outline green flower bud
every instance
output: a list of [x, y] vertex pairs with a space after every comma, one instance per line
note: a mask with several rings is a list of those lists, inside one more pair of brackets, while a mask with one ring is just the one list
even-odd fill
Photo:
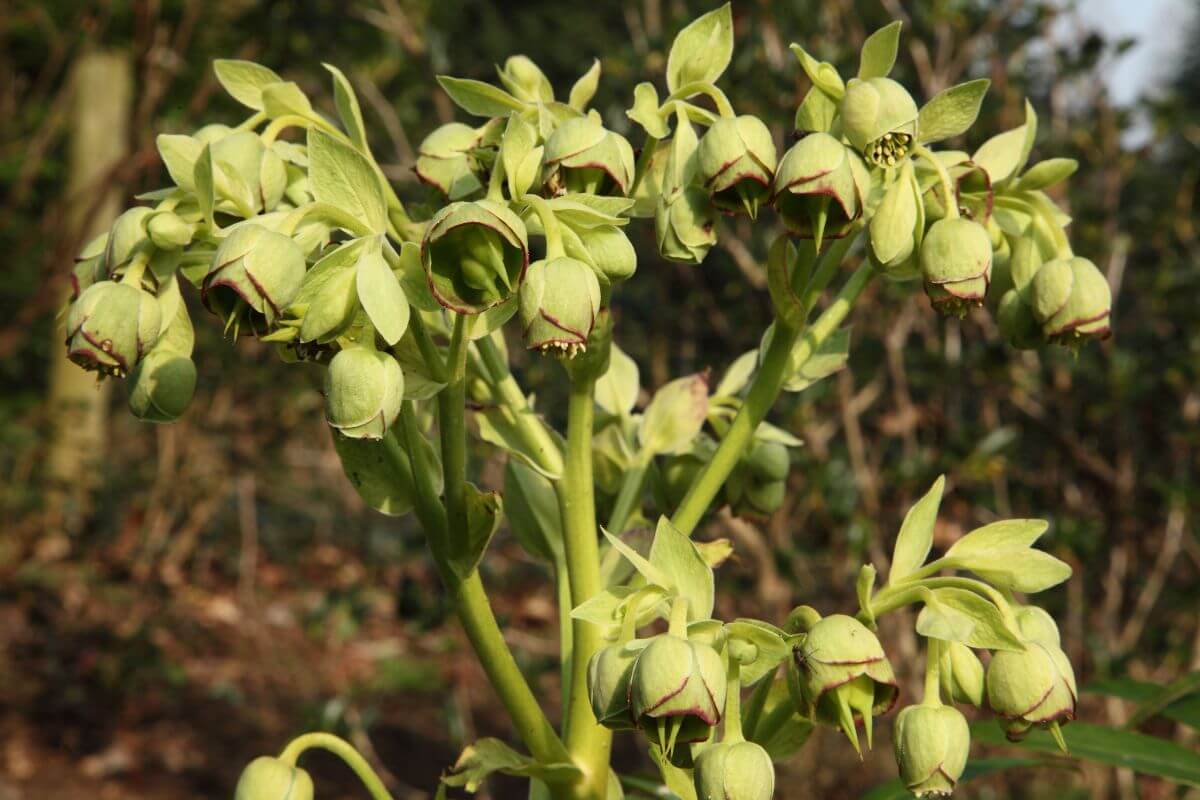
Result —
[[1041, 328], [1034, 316], [1031, 308], [1024, 300], [1017, 289], [1009, 289], [1001, 298], [997, 312], [997, 322], [1001, 333], [1010, 345], [1018, 349], [1034, 349], [1042, 343]]
[[483, 190], [479, 166], [471, 152], [480, 144], [480, 131], [462, 123], [455, 122], [440, 126], [427, 136], [420, 145], [414, 170], [420, 180], [436, 189], [453, 201], [462, 200]]
[[[288, 182], [286, 164], [272, 148], [267, 147], [258, 135], [251, 131], [234, 131], [210, 143], [212, 160], [216, 171], [241, 183], [250, 194], [240, 199], [256, 211], [272, 211], [282, 198]], [[218, 195], [232, 194], [235, 190], [234, 185], [226, 186], [222, 174], [216, 174], [215, 178]]]
[[615, 644], [600, 649], [590, 659], [588, 669], [588, 684], [591, 706], [597, 720], [603, 726], [613, 730], [629, 730], [637, 728], [631, 710], [629, 693], [634, 664], [639, 652], [625, 644]]
[[783, 156], [774, 179], [773, 204], [788, 230], [801, 238], [839, 238], [845, 234], [850, 224], [862, 214], [871, 179], [860, 158], [840, 141], [827, 133], [811, 133], [792, 146]]
[[289, 237], [253, 223], [234, 226], [217, 249], [210, 268], [202, 283], [202, 299], [206, 307], [221, 317], [236, 338], [243, 322], [256, 332], [265, 332], [279, 317], [281, 312], [297, 295], [306, 271], [305, 257], [299, 245]]
[[[1077, 691], [1073, 669], [1064, 652], [1055, 644], [1043, 641], [1026, 641], [1025, 651], [999, 651], [994, 654], [987, 668], [986, 683], [988, 706], [1000, 716], [1010, 739], [1018, 740], [1034, 725], [1046, 727], [1054, 723], [1063, 724], [1074, 719], [1077, 700]], [[1023, 634], [1027, 625], [1022, 625]]]
[[708, 738], [712, 728], [719, 723], [724, 708], [727, 686], [724, 660], [711, 646], [669, 634], [658, 635], [641, 651], [635, 663], [630, 685], [631, 710], [638, 727], [643, 730], [668, 754], [672, 753], [676, 745], [702, 741]]
[[667, 259], [689, 264], [697, 264], [703, 261], [710, 249], [716, 244], [715, 209], [706, 192], [699, 187], [691, 186], [669, 198], [662, 198], [655, 213], [655, 229], [660, 254]]
[[901, 777], [908, 790], [918, 797], [945, 797], [951, 794], [962, 774], [967, 761], [970, 743], [969, 726], [964, 716], [952, 706], [917, 705], [904, 708], [897, 716], [894, 734], [894, 750]]
[[780, 442], [755, 439], [752, 444], [746, 461], [752, 476], [764, 481], [782, 481], [787, 478], [790, 467], [790, 457], [787, 446]]
[[522, 55], [513, 55], [506, 60], [503, 68], [498, 70], [501, 82], [510, 93], [518, 99], [530, 103], [553, 103], [554, 97], [552, 85], [540, 68], [529, 57]]
[[623, 231], [616, 226], [604, 225], [576, 232], [564, 225], [562, 229], [564, 248], [567, 255], [590, 266], [603, 287], [607, 287], [626, 280], [634, 274], [637, 264], [636, 250]]
[[1075, 256], [1050, 261], [1042, 265], [1031, 281], [1029, 295], [1033, 315], [1041, 325], [1044, 336], [1052, 341], [1069, 344], [1090, 338], [1105, 338], [1110, 334], [1111, 290], [1105, 277], [1090, 260]]
[[528, 265], [528, 249], [526, 229], [520, 218], [503, 204], [487, 200], [457, 202], [440, 209], [426, 229], [421, 248], [422, 263], [432, 293], [440, 304], [459, 313], [477, 314], [501, 303], [517, 291]]
[[1038, 642], [1048, 647], [1061, 648], [1061, 639], [1057, 624], [1051, 615], [1042, 608], [1035, 606], [1024, 606], [1017, 613], [1017, 622], [1023, 638], [1029, 641]]
[[155, 212], [145, 226], [150, 239], [156, 247], [165, 250], [175, 250], [186, 246], [191, 242], [193, 234], [193, 227], [176, 214], [169, 211]]
[[769, 197], [777, 161], [776, 149], [770, 132], [762, 121], [752, 115], [744, 115], [734, 118], [720, 118], [710, 128], [700, 141], [697, 153], [697, 177], [709, 192], [716, 207], [726, 213], [735, 214], [744, 210], [752, 218], [756, 216], [758, 206]]
[[939, 661], [939, 676], [943, 697], [947, 702], [972, 704], [978, 707], [983, 704], [984, 684], [984, 668], [979, 659], [970, 648], [959, 642], [943, 643]]
[[105, 252], [107, 246], [108, 234], [106, 233], [94, 238], [82, 249], [77, 257], [71, 274], [72, 300], [77, 299], [83, 291], [95, 283], [106, 279]]
[[525, 343], [528, 348], [541, 350], [547, 353], [557, 350], [571, 357], [585, 350], [600, 308], [600, 286], [595, 274], [584, 262], [565, 256], [535, 262], [530, 268], [520, 289], [519, 310]]
[[578, 117], [566, 121], [553, 132], [545, 145], [544, 160], [551, 174], [551, 188], [556, 191], [564, 189], [568, 192], [626, 195], [636, 171], [632, 147], [624, 137], [603, 127], [599, 121], [590, 117]]
[[857, 750], [856, 721], [865, 727], [868, 749], [872, 742], [872, 717], [889, 711], [898, 698], [898, 690], [893, 671], [876, 636], [854, 617], [838, 614], [820, 619], [811, 626], [803, 644], [794, 653], [799, 670], [801, 694], [815, 719], [825, 724], [839, 726]]
[[66, 322], [68, 357], [82, 368], [123, 378], [150, 351], [159, 336], [161, 317], [159, 304], [154, 296], [135, 286], [102, 280], [85, 289], [69, 308]]
[[927, 292], [933, 304], [941, 313], [963, 315], [968, 307], [982, 304], [990, 282], [992, 261], [992, 244], [986, 228], [977, 222], [961, 217], [940, 219], [930, 227], [923, 240], [920, 252], [920, 264]]
[[306, 771], [298, 767], [290, 765], [274, 757], [263, 756], [254, 760], [244, 769], [235, 789], [235, 800], [313, 800], [314, 790], [312, 780]]
[[354, 346], [341, 351], [330, 360], [325, 381], [326, 420], [332, 427], [349, 438], [381, 439], [398, 417], [404, 398], [404, 379], [399, 363], [390, 355], [364, 346]]
[[908, 149], [917, 136], [918, 107], [906, 88], [894, 80], [882, 76], [863, 80], [853, 79], [848, 82], [840, 109], [844, 134], [869, 163], [883, 167], [894, 167], [908, 155]]
[[[940, 151], [934, 154], [948, 172], [958, 208], [971, 218], [981, 222], [990, 221], [994, 203], [994, 194], [988, 173], [970, 161], [965, 153], [954, 151]], [[926, 215], [932, 222], [946, 217], [945, 196], [937, 170], [925, 158], [917, 161], [917, 172], [923, 192], [921, 198]]]
[[193, 397], [196, 385], [197, 373], [193, 361], [187, 356], [168, 349], [156, 348], [137, 364], [130, 374], [128, 406], [135, 417], [147, 422], [163, 423], [175, 421], [185, 412]]
[[886, 276], [894, 280], [904, 280], [920, 276], [919, 250], [924, 240], [926, 225], [925, 211], [919, 195], [920, 191], [910, 161], [906, 160], [886, 190], [870, 221], [868, 243], [873, 261]]
[[720, 743], [707, 748], [696, 758], [694, 769], [694, 782], [698, 800], [770, 800], [774, 795], [775, 773], [771, 757], [761, 745], [747, 741]]
[[747, 512], [769, 515], [779, 510], [782, 506], [786, 497], [787, 481], [777, 480], [778, 481], [751, 482], [746, 485], [742, 496], [744, 507], [734, 509], [740, 516]]
[[147, 219], [154, 213], [152, 208], [142, 206], [130, 208], [117, 217], [110, 230], [104, 255], [105, 271], [109, 277], [119, 278], [124, 274], [125, 270], [136, 251], [150, 243], [146, 228]]

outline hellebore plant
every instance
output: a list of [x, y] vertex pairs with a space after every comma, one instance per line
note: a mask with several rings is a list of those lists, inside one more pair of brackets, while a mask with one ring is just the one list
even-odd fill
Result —
[[[637, 86], [628, 117], [645, 135], [639, 152], [588, 107], [601, 75], [596, 61], [562, 101], [534, 62], [516, 55], [500, 71], [500, 86], [443, 76], [440, 86], [479, 126], [453, 122], [432, 132], [420, 146], [416, 174], [445, 199], [429, 220], [410, 216], [371, 155], [358, 102], [347, 78], [331, 66], [339, 126], [315, 111], [297, 85], [252, 62], [217, 61], [218, 80], [252, 114], [240, 125], [158, 137], [159, 152], [175, 185], [147, 195], [80, 255], [67, 323], [70, 359], [105, 376], [129, 377], [131, 410], [146, 421], [167, 422], [183, 414], [194, 392], [193, 332], [180, 287], [192, 283], [229, 333], [274, 342], [283, 358], [323, 366], [327, 420], [347, 475], [365, 500], [384, 514], [416, 514], [453, 607], [526, 752], [489, 738], [470, 745], [442, 781], [473, 790], [495, 770], [530, 779], [532, 797], [619, 799], [627, 783], [609, 767], [613, 732], [641, 737], [670, 794], [684, 799], [764, 800], [774, 794], [774, 769], [819, 725], [842, 731], [856, 750], [873, 742], [874, 719], [905, 701], [876, 629], [890, 611], [919, 604], [916, 628], [928, 647], [924, 698], [898, 713], [894, 739], [900, 775], [917, 796], [949, 795], [967, 763], [970, 733], [957, 704], [991, 708], [1011, 738], [1071, 721], [1076, 701], [1074, 677], [1051, 618], [1020, 599], [1068, 579], [1069, 566], [1032, 546], [1048, 526], [1037, 520], [1002, 520], [972, 531], [929, 561], [942, 479], [907, 513], [883, 585], [870, 564], [862, 566], [854, 615], [800, 606], [783, 622], [714, 619], [714, 569], [731, 553], [729, 542], [692, 539], [706, 513], [725, 503], [736, 513], [768, 515], [782, 506], [794, 437], [764, 420], [781, 391], [800, 392], [846, 364], [849, 341], [846, 317], [871, 280], [922, 281], [935, 310], [956, 316], [986, 304], [1013, 346], [1070, 345], [1108, 335], [1111, 298], [1104, 276], [1069, 247], [1066, 218], [1044, 191], [1075, 169], [1065, 158], [1027, 167], [1038, 123], [1031, 107], [1022, 126], [990, 139], [971, 154], [929, 148], [970, 131], [988, 84], [977, 80], [947, 89], [921, 107], [889, 74], [897, 54], [898, 23], [868, 38], [852, 80], [792, 45], [812, 87], [794, 115], [798, 140], [781, 156], [765, 123], [736, 110], [716, 83], [732, 57], [732, 16], [727, 5], [685, 27], [669, 52], [664, 101], [650, 82]], [[745, 215], [781, 231], [765, 262], [774, 314], [757, 347], [736, 360], [713, 390], [696, 374], [660, 386], [640, 411], [639, 367], [614, 342], [613, 299], [638, 266], [626, 226], [651, 217], [661, 257], [699, 265], [717, 240], [718, 214]], [[561, 614], [563, 704], [559, 726], [552, 724], [501, 634], [478, 568], [501, 522], [554, 575]], [[327, 734], [309, 734], [245, 769], [237, 800], [307, 800], [315, 790], [296, 760], [307, 747], [327, 747], [347, 761], [377, 800], [389, 793], [354, 748]], [[565, 438], [552, 430], [508, 367], [505, 324], [537, 355], [557, 360], [569, 385]], [[508, 456], [502, 488], [482, 490], [469, 480], [468, 431]], [[861, 242], [863, 256], [847, 276], [841, 269]]]

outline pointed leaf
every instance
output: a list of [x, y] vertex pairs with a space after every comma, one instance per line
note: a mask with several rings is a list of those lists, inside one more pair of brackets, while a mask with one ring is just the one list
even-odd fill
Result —
[[978, 115], [982, 101], [990, 85], [990, 81], [986, 79], [977, 79], [948, 88], [939, 93], [921, 108], [918, 119], [918, 136], [923, 143], [934, 143], [965, 133], [974, 123]]
[[654, 455], [680, 453], [686, 451], [701, 430], [707, 415], [708, 405], [707, 381], [698, 374], [677, 379], [665, 385], [654, 395], [642, 418], [638, 433], [639, 440], [645, 450]]
[[673, 92], [685, 85], [698, 82], [715, 83], [730, 62], [733, 51], [733, 26], [731, 5], [727, 3], [701, 16], [681, 30], [673, 42], [667, 61], [667, 83], [669, 91]]
[[490, 84], [475, 80], [456, 78], [448, 76], [437, 76], [438, 82], [447, 93], [455, 104], [470, 114], [482, 117], [504, 117], [514, 111], [521, 111], [527, 108], [525, 104], [504, 90]]
[[364, 153], [368, 151], [368, 146], [364, 121], [356, 94], [351, 83], [339, 68], [331, 64], [325, 63], [324, 67], [333, 76], [334, 99], [339, 118], [349, 137], [358, 149]]
[[649, 562], [671, 578], [672, 584], [667, 584], [688, 600], [688, 618], [696, 621], [708, 619], [712, 614], [715, 590], [713, 572], [692, 540], [673, 526], [666, 517], [661, 517], [658, 523], [649, 556]]
[[376, 236], [373, 243], [364, 248], [357, 265], [356, 286], [359, 300], [376, 330], [389, 346], [393, 346], [400, 340], [408, 326], [410, 313], [409, 304], [397, 278], [389, 267], [382, 253], [382, 236]]
[[579, 111], [585, 111], [588, 105], [594, 96], [597, 89], [601, 73], [601, 64], [599, 59], [594, 59], [592, 66], [577, 80], [570, 91], [568, 103], [573, 108]]
[[622, 416], [629, 414], [635, 406], [639, 391], [639, 373], [637, 363], [614, 343], [611, 346], [611, 353], [608, 370], [597, 380], [595, 390], [595, 401], [598, 406], [611, 415]]
[[1007, 551], [1018, 551], [1028, 549], [1048, 528], [1048, 524], [1045, 520], [1029, 519], [1011, 519], [994, 522], [971, 531], [955, 542], [946, 553], [946, 557], [994, 558]]
[[888, 581], [888, 585], [894, 585], [921, 567], [925, 562], [932, 544], [934, 527], [944, 488], [945, 475], [936, 480], [930, 490], [907, 512], [896, 541]]
[[528, 553], [554, 564], [563, 555], [561, 519], [557, 496], [552, 483], [542, 475], [518, 459], [508, 459], [505, 470], [504, 489], [506, 513], [510, 530]]
[[262, 90], [267, 86], [280, 82], [284, 79], [271, 69], [250, 61], [240, 60], [218, 59], [213, 62], [213, 68], [218, 80], [228, 93], [240, 103], [254, 110], [263, 110]]
[[373, 232], [384, 233], [387, 228], [387, 204], [380, 177], [366, 156], [322, 131], [311, 129], [308, 134], [309, 180], [311, 191], [317, 201], [330, 203], [365, 223]]
[[619, 553], [649, 582], [671, 590], [676, 590], [672, 576], [662, 569], [649, 561], [634, 549], [616, 536], [610, 533], [602, 527], [601, 531], [613, 547]]
[[442, 777], [442, 783], [449, 786], [462, 787], [473, 793], [479, 789], [488, 776], [495, 772], [526, 778], [532, 778], [558, 784], [569, 781], [580, 773], [578, 768], [569, 763], [542, 764], [528, 756], [518, 753], [500, 740], [492, 738], [483, 738], [466, 747], [448, 774]]
[[858, 78], [865, 79], [887, 76], [894, 65], [898, 50], [899, 37], [902, 22], [895, 21], [871, 34], [864, 43], [861, 52]]

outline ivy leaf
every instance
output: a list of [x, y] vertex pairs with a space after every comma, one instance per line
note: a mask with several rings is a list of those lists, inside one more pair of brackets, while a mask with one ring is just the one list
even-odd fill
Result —
[[364, 121], [356, 94], [350, 81], [338, 67], [324, 62], [323, 67], [330, 72], [333, 78], [334, 102], [340, 119], [349, 137], [359, 150], [365, 153], [369, 151]]
[[918, 120], [918, 136], [923, 143], [935, 143], [964, 133], [973, 125], [978, 116], [982, 101], [990, 85], [990, 81], [986, 79], [978, 79], [953, 86], [940, 92], [920, 109]]
[[649, 554], [649, 562], [669, 577], [671, 582], [664, 585], [677, 591], [679, 595], [688, 599], [688, 618], [696, 621], [710, 619], [714, 605], [715, 589], [713, 572], [692, 540], [673, 526], [665, 516], [659, 520]]
[[579, 111], [585, 111], [596, 92], [601, 74], [601, 64], [599, 59], [594, 59], [592, 66], [577, 80], [570, 91], [568, 102], [569, 106]]
[[639, 391], [639, 372], [636, 362], [617, 346], [614, 342], [611, 346], [611, 353], [608, 370], [596, 381], [595, 394], [595, 401], [598, 406], [613, 416], [627, 416], [633, 409], [636, 403]]
[[473, 793], [479, 789], [488, 776], [495, 772], [525, 778], [531, 778], [551, 783], [563, 783], [571, 780], [579, 774], [578, 768], [569, 763], [543, 764], [528, 756], [518, 753], [499, 739], [483, 738], [465, 748], [450, 771], [440, 779], [446, 786], [461, 787]]
[[864, 80], [875, 77], [886, 77], [894, 65], [897, 55], [899, 38], [902, 22], [895, 21], [871, 34], [862, 45], [858, 77]]
[[357, 265], [356, 286], [359, 300], [375, 329], [389, 346], [393, 346], [400, 340], [408, 326], [410, 311], [409, 304], [397, 278], [388, 265], [382, 253], [383, 236], [374, 236], [363, 251]]
[[924, 564], [931, 548], [936, 518], [944, 490], [945, 475], [936, 480], [929, 491], [909, 509], [901, 526], [894, 549], [891, 567], [888, 578], [888, 584], [893, 585], [900, 582], [908, 575], [914, 572]]
[[688, 25], [676, 36], [668, 56], [666, 74], [668, 89], [672, 93], [681, 87], [691, 83], [700, 82], [714, 83], [722, 74], [731, 60], [733, 51], [733, 29], [731, 5], [727, 3], [722, 6], [701, 16]]
[[365, 223], [373, 233], [384, 233], [387, 228], [387, 203], [380, 177], [366, 156], [349, 146], [338, 141], [328, 134], [311, 128], [308, 135], [309, 181], [314, 198], [320, 202], [328, 202]]
[[282, 82], [282, 77], [270, 69], [254, 62], [243, 60], [218, 59], [213, 62], [214, 73], [222, 86], [237, 102], [257, 111], [264, 110], [262, 90], [269, 85]]
[[663, 386], [653, 397], [642, 418], [638, 433], [639, 440], [645, 450], [652, 455], [684, 453], [700, 432], [707, 416], [708, 404], [707, 381], [698, 374], [677, 379]]
[[453, 102], [469, 114], [482, 117], [505, 117], [514, 111], [523, 111], [527, 105], [505, 91], [490, 84], [475, 80], [456, 78], [448, 76], [437, 76], [437, 80]]

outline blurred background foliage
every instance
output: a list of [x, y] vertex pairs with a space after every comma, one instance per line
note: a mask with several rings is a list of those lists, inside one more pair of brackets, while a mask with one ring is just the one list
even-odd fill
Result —
[[[440, 73], [487, 79], [508, 54], [530, 54], [562, 91], [599, 56], [605, 73], [595, 105], [619, 131], [636, 82], [661, 79], [666, 47], [682, 24], [716, 3], [678, 0], [585, 3], [382, 0], [263, 2], [14, 0], [0, 15], [0, 333], [0, 798], [227, 796], [243, 761], [317, 725], [345, 734], [387, 771], [398, 797], [425, 797], [463, 743], [482, 733], [506, 735], [503, 717], [442, 601], [415, 522], [368, 512], [343, 477], [322, 418], [317, 375], [280, 364], [266, 346], [222, 341], [217, 325], [198, 325], [200, 392], [186, 419], [168, 428], [139, 424], [123, 411], [123, 391], [90, 390], [97, 428], [73, 466], [55, 460], [76, 427], [50, 397], [60, 304], [73, 255], [114, 209], [104, 201], [161, 186], [154, 136], [240, 118], [208, 68], [213, 57], [247, 57], [269, 65], [332, 107], [322, 61], [342, 66], [362, 97], [375, 151], [408, 203], [429, 209], [435, 201], [412, 175], [415, 146], [455, 111], [432, 79]], [[1053, 523], [1044, 545], [1076, 567], [1076, 579], [1046, 597], [1084, 686], [1116, 678], [1165, 683], [1200, 667], [1200, 541], [1196, 538], [1200, 339], [1200, 243], [1195, 206], [1200, 169], [1200, 30], [1195, 20], [1179, 62], [1160, 65], [1168, 79], [1131, 107], [1114, 107], [1104, 78], [1128, 45], [1062, 22], [1083, 17], [1060, 3], [1026, 0], [736, 1], [737, 50], [723, 85], [740, 109], [763, 117], [783, 144], [806, 82], [786, 46], [792, 40], [850, 70], [864, 35], [895, 17], [906, 23], [898, 74], [922, 99], [968, 76], [994, 81], [968, 150], [1021, 120], [1026, 96], [1042, 116], [1035, 158], [1061, 154], [1082, 162], [1065, 195], [1077, 251], [1097, 261], [1115, 289], [1115, 339], [1079, 352], [1016, 353], [1004, 346], [985, 312], [944, 322], [912, 288], [876, 284], [855, 314], [851, 368], [780, 404], [772, 418], [803, 437], [784, 508], [767, 520], [715, 516], [701, 536], [732, 538], [738, 555], [720, 571], [719, 613], [780, 619], [801, 599], [828, 611], [853, 607], [853, 577], [863, 558], [883, 566], [903, 511], [943, 471], [951, 482], [937, 542], [1000, 516], [1048, 517]], [[700, 269], [660, 261], [642, 229], [639, 274], [616, 297], [617, 336], [653, 388], [675, 375], [723, 367], [751, 346], [771, 314], [761, 265], [768, 237], [737, 220]], [[485, 567], [509, 640], [547, 699], [557, 697], [555, 610], [541, 568], [502, 535]], [[853, 797], [894, 774], [887, 740], [860, 766], [838, 735], [824, 732], [781, 770], [780, 797]], [[1177, 797], [1184, 791], [1117, 769], [1020, 772], [971, 784], [965, 794], [980, 797]], [[93, 104], [126, 103], [121, 126], [81, 133], [73, 91], [98, 55], [118, 61], [114, 79], [89, 82]], [[72, 179], [72, 141], [117, 137], [116, 158], [84, 185]], [[908, 618], [883, 630], [897, 670], [911, 683], [920, 661]], [[556, 368], [516, 354], [518, 369], [549, 410], [562, 390]], [[1130, 720], [1130, 703], [1085, 692], [1080, 717], [1118, 727]], [[353, 796], [350, 776], [318, 757], [314, 766], [323, 797]], [[1196, 730], [1154, 717], [1139, 728], [1196, 747]], [[485, 478], [499, 485], [499, 463], [477, 454]], [[497, 780], [492, 797], [520, 796]]]

